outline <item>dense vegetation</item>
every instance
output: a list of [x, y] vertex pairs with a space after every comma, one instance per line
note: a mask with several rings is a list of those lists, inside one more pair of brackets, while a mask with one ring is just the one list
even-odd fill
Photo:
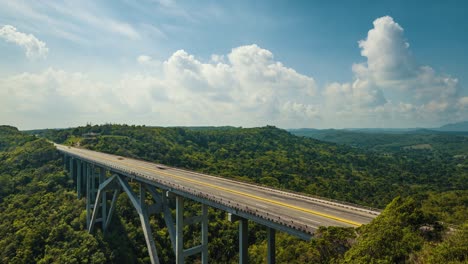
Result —
[[106, 260], [105, 255], [106, 248], [100, 241], [99, 237], [93, 237], [84, 231], [82, 210], [83, 202], [76, 199], [76, 194], [69, 190], [70, 183], [58, 160], [58, 154], [52, 145], [45, 140], [26, 135], [11, 127], [0, 126], [0, 249], [0, 263], [50, 263], [50, 261], [75, 263], [82, 262], [102, 262]]
[[[39, 134], [55, 141], [122, 155], [140, 158], [258, 183], [380, 207], [390, 203], [379, 217], [370, 224], [357, 229], [347, 228], [320, 228], [312, 241], [306, 242], [281, 233], [277, 234], [277, 262], [282, 263], [393, 263], [404, 262], [427, 263], [465, 263], [468, 259], [468, 238], [466, 169], [449, 163], [439, 168], [422, 163], [409, 156], [385, 156], [366, 151], [293, 136], [285, 131], [270, 127], [247, 129], [225, 127], [215, 129], [163, 128], [105, 125], [58, 130], [35, 131], [31, 134]], [[126, 195], [120, 196], [110, 232], [104, 236], [99, 230], [92, 237], [84, 229], [85, 222], [84, 199], [78, 200], [54, 147], [46, 140], [19, 132], [15, 128], [3, 126], [0, 131], [0, 263], [144, 263], [149, 261], [138, 218]], [[210, 208], [209, 247], [211, 263], [237, 263], [237, 230], [235, 225], [227, 221], [225, 213]], [[251, 263], [264, 263], [266, 247], [264, 228], [250, 222], [249, 253]], [[153, 216], [151, 223], [155, 234], [159, 255], [163, 263], [172, 263], [173, 255], [164, 222], [159, 216]], [[100, 132], [100, 136], [84, 139], [82, 135], [89, 132]], [[199, 210], [199, 205], [191, 204], [186, 214]], [[196, 237], [198, 228], [184, 230]], [[458, 225], [449, 228], [446, 223]], [[187, 245], [196, 241], [188, 240]], [[196, 258], [188, 262], [198, 262]]]
[[327, 129], [323, 130], [311, 129], [290, 129], [291, 133], [298, 136], [308, 137], [324, 141], [352, 146], [378, 152], [384, 152], [393, 154], [397, 153], [405, 155], [411, 155], [415, 153], [419, 155], [423, 152], [428, 155], [447, 155], [449, 159], [455, 156], [464, 156], [468, 155], [468, 132], [464, 131], [455, 132], [427, 130], [426, 129], [412, 130], [407, 131], [403, 130], [392, 131], [387, 129], [383, 132], [377, 132], [373, 130], [367, 130], [359, 131]]

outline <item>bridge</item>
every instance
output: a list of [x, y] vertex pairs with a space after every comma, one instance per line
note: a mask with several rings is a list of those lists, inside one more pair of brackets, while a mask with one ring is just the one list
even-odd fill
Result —
[[[226, 211], [230, 221], [238, 222], [239, 230], [239, 263], [247, 263], [248, 245], [248, 221], [253, 221], [266, 227], [267, 233], [267, 263], [275, 263], [275, 231], [282, 231], [309, 241], [319, 226], [357, 227], [368, 223], [379, 214], [378, 210], [323, 198], [307, 196], [248, 183], [240, 182], [159, 164], [78, 148], [55, 144], [56, 148], [64, 155], [65, 166], [76, 185], [78, 199], [86, 195], [87, 229], [91, 234], [98, 224], [104, 233], [108, 230], [115, 208], [118, 195], [125, 192], [138, 213], [141, 223], [150, 257], [152, 263], [159, 263], [155, 242], [149, 222], [150, 215], [162, 214], [169, 233], [177, 264], [183, 263], [186, 257], [196, 254], [201, 254], [201, 263], [208, 263], [208, 206]], [[201, 223], [201, 244], [185, 250], [184, 245], [183, 227], [196, 223]], [[201, 204], [201, 214], [184, 219], [184, 200], [191, 200]], [[170, 209], [175, 206], [175, 220]]]

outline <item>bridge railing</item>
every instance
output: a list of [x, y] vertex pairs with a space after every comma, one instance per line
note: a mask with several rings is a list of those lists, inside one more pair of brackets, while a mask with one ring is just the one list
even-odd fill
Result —
[[250, 182], [236, 179], [236, 180], [229, 178], [221, 176], [213, 176], [202, 173], [192, 171], [185, 169], [178, 168], [172, 167], [168, 167], [168, 168], [195, 174], [207, 177], [211, 177], [220, 178], [220, 177], [224, 180], [240, 184], [247, 185], [254, 185], [262, 190], [266, 190], [275, 192], [292, 197], [304, 199], [304, 198], [312, 201], [319, 202], [340, 207], [363, 212], [375, 215], [378, 215], [383, 210], [367, 206], [364, 206], [344, 201], [318, 196], [310, 194], [297, 192], [284, 188], [278, 188], [272, 187], [258, 183], [254, 182]]

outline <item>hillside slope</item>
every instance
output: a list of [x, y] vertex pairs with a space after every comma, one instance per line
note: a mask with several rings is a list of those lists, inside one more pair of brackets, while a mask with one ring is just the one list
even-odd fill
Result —
[[466, 122], [461, 122], [450, 124], [445, 125], [440, 127], [438, 130], [443, 131], [468, 131], [468, 121], [464, 121]]

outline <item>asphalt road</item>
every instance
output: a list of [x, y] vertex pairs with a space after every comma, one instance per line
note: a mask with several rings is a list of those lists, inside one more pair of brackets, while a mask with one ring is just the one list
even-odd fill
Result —
[[379, 212], [343, 203], [310, 197], [273, 189], [194, 172], [175, 168], [164, 165], [83, 149], [70, 147], [56, 144], [57, 149], [63, 152], [100, 162], [114, 165], [124, 169], [142, 174], [152, 179], [158, 179], [196, 191], [205, 193], [234, 205], [240, 204], [254, 210], [274, 216], [282, 217], [315, 229], [321, 226], [336, 226], [355, 227], [368, 223], [379, 214]]

